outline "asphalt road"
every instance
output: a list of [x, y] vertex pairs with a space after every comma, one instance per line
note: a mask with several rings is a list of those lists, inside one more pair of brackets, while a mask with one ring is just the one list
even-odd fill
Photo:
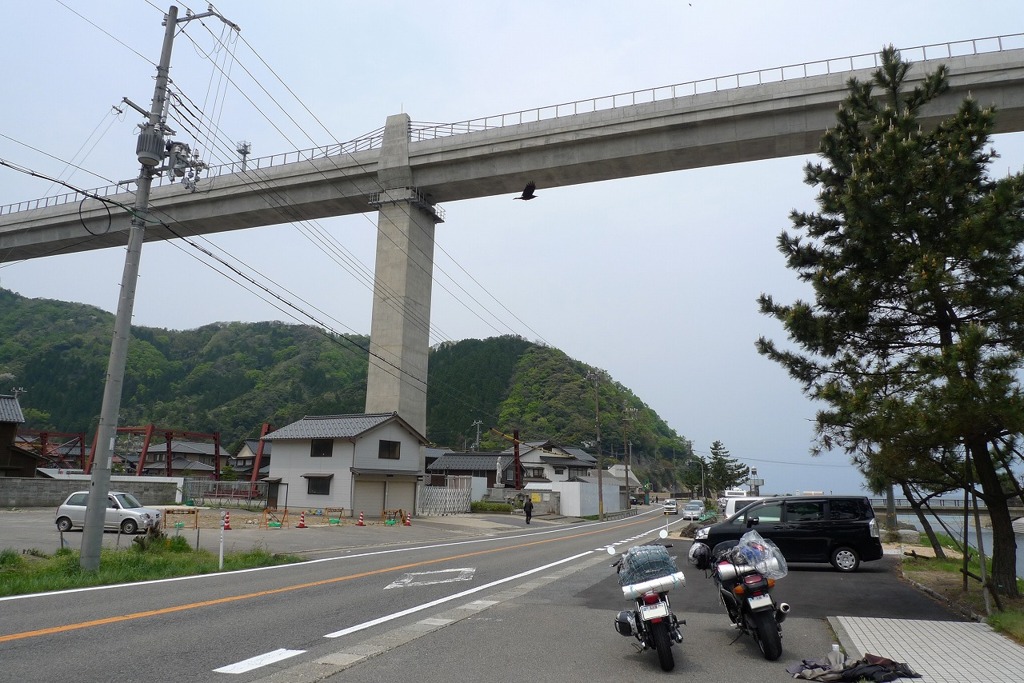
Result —
[[[519, 518], [494, 518], [494, 524], [465, 520], [415, 520], [413, 527], [357, 527], [232, 531], [224, 536], [243, 549], [258, 541], [273, 551], [304, 552], [315, 561], [293, 567], [0, 601], [0, 680], [153, 681], [372, 681], [416, 679], [418, 683], [473, 679], [630, 681], [660, 676], [705, 680], [791, 680], [784, 667], [791, 662], [824, 655], [834, 638], [824, 617], [838, 615], [941, 619], [959, 619], [897, 578], [893, 559], [863, 564], [861, 572], [844, 576], [823, 565], [798, 565], [776, 585], [776, 597], [794, 607], [783, 627], [784, 655], [778, 662], [764, 662], [752, 638], [738, 637], [718, 603], [711, 581], [681, 560], [688, 584], [670, 593], [675, 611], [687, 621], [674, 672], [661, 673], [654, 652], [636, 653], [633, 639], [619, 636], [611, 625], [615, 612], [629, 606], [620, 594], [605, 546], [615, 543], [620, 550], [639, 540], [653, 538], [666, 520], [652, 515], [605, 523], [550, 524], [541, 518], [528, 528]], [[52, 542], [52, 511], [0, 512], [0, 549], [34, 528], [40, 535], [33, 548]], [[673, 552], [683, 559], [690, 543], [673, 538]]]

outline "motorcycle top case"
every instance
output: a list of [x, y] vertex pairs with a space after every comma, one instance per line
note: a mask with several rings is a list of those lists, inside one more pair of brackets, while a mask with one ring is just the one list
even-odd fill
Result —
[[623, 556], [618, 578], [624, 594], [628, 598], [634, 598], [648, 591], [663, 592], [680, 585], [685, 585], [684, 577], [665, 547], [660, 545], [644, 545], [630, 548]]

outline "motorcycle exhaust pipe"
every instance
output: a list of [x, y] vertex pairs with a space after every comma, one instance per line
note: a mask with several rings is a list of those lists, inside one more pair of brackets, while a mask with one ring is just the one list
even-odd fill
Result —
[[792, 607], [787, 603], [779, 603], [776, 613], [776, 617], [777, 623], [781, 624], [785, 619]]

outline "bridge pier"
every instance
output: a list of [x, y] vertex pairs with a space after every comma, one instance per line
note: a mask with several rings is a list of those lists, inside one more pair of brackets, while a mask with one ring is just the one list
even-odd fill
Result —
[[426, 398], [435, 224], [443, 221], [442, 213], [414, 186], [409, 158], [409, 117], [405, 113], [388, 117], [379, 159], [377, 177], [381, 191], [370, 196], [370, 204], [378, 209], [378, 228], [369, 361], [365, 410], [369, 413], [397, 412], [406, 422], [421, 434], [426, 435]]

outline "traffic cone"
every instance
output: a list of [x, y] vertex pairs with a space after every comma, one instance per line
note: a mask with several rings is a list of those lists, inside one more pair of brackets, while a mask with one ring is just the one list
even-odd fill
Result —
[[411, 513], [407, 513], [405, 517], [404, 526], [408, 527], [412, 527], [411, 520]]
[[359, 526], [365, 526], [364, 519], [364, 514], [361, 510], [358, 521], [356, 525]]
[[300, 521], [298, 525], [297, 524], [297, 528], [303, 529], [308, 528], [305, 524], [305, 511], [303, 510], [300, 515]]
[[230, 521], [230, 512], [225, 512], [224, 523], [224, 530], [231, 530]]

